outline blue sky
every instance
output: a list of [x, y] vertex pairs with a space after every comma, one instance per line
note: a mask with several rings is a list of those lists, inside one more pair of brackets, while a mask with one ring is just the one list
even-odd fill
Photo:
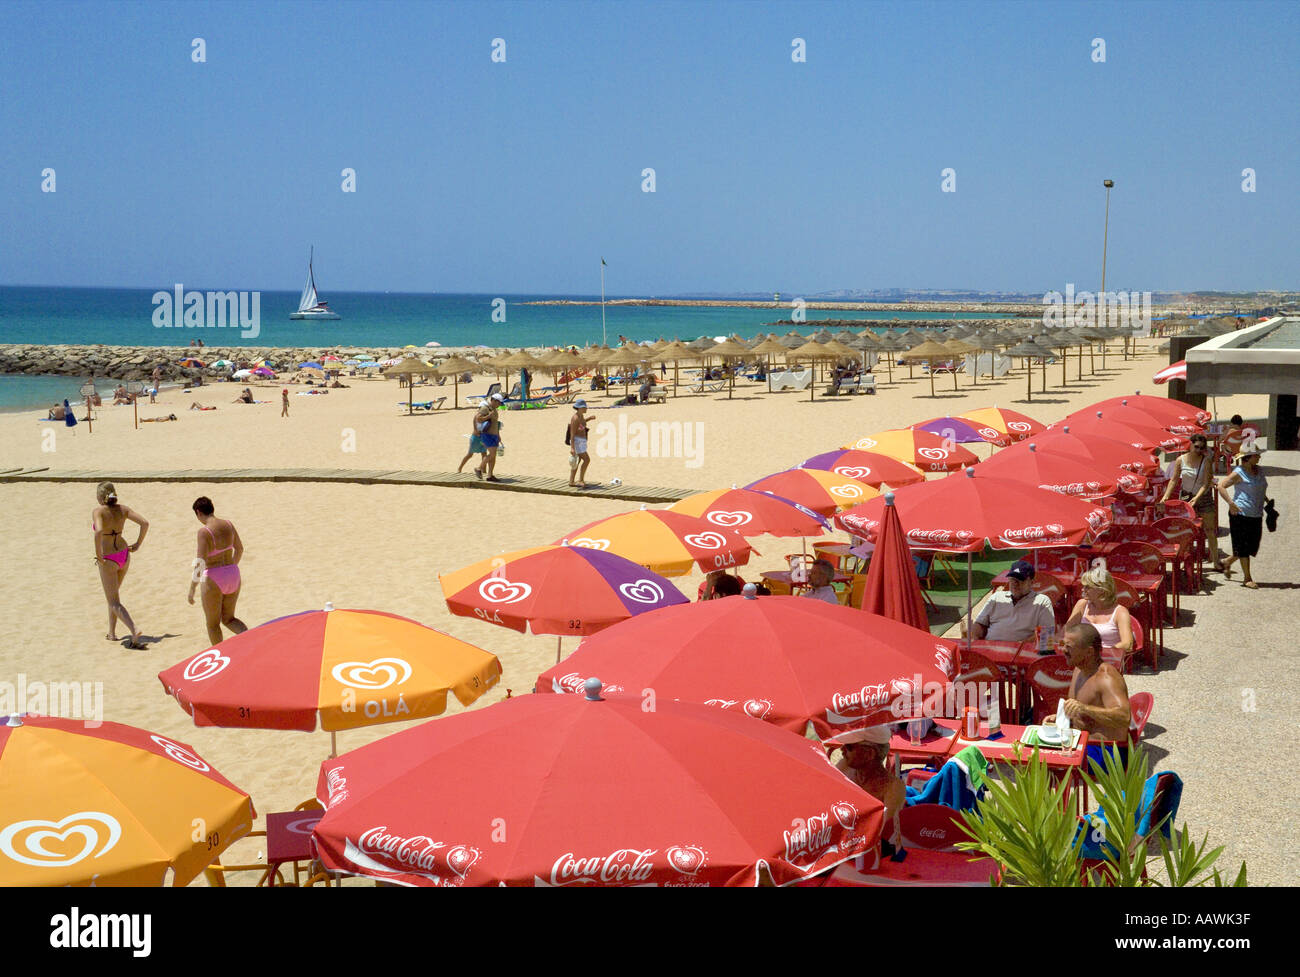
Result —
[[[0, 21], [0, 284], [299, 289], [310, 244], [322, 291], [366, 290], [594, 294], [603, 254], [611, 295], [905, 287], [1038, 291], [1098, 285], [1107, 176], [1113, 179], [1106, 283], [1111, 289], [1296, 289], [1300, 230], [1300, 70], [1286, 49], [1300, 33], [1300, 4], [1290, 3], [408, 3], [7, 3]], [[56, 193], [40, 192], [43, 168], [56, 170]], [[356, 169], [356, 193], [341, 192], [343, 168]], [[206, 41], [206, 64], [191, 61], [193, 37]], [[806, 41], [806, 63], [791, 61], [793, 38]], [[941, 192], [942, 170], [955, 170], [956, 193]], [[1256, 192], [1242, 193], [1243, 169], [1256, 170]], [[495, 37], [505, 39], [506, 62], [490, 60]], [[656, 192], [642, 192], [645, 167], [656, 170]], [[1091, 59], [1096, 37], [1105, 40], [1105, 63]]]

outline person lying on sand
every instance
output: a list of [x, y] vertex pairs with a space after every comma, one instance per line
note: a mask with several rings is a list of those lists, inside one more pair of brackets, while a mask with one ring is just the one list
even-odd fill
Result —
[[141, 418], [140, 422], [161, 422], [176, 421], [177, 419], [176, 414], [171, 414], [164, 417], [157, 417]]

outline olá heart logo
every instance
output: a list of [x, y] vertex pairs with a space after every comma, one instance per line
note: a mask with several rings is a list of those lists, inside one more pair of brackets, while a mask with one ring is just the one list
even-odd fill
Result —
[[334, 666], [331, 673], [333, 678], [341, 684], [355, 688], [370, 690], [380, 690], [395, 684], [403, 684], [412, 676], [412, 669], [409, 663], [404, 660], [396, 658], [382, 658], [367, 662], [347, 661]]
[[836, 474], [846, 477], [864, 480], [871, 474], [871, 470], [866, 467], [861, 467], [846, 466], [833, 469]]
[[509, 581], [503, 577], [490, 577], [481, 582], [479, 589], [480, 596], [491, 603], [500, 604], [508, 604], [525, 600], [531, 593], [531, 586], [525, 583], [516, 583]]
[[170, 758], [193, 769], [203, 772], [207, 772], [211, 770], [210, 766], [196, 755], [179, 744], [158, 735], [151, 735], [151, 740], [161, 747]]
[[599, 539], [584, 537], [568, 540], [566, 545], [596, 549], [603, 551], [607, 551], [610, 545], [610, 541], [606, 539]]
[[663, 600], [665, 595], [661, 587], [652, 580], [643, 578], [634, 582], [624, 583], [619, 586], [619, 592], [632, 601], [645, 604], [654, 604]]
[[857, 813], [853, 805], [847, 802], [840, 801], [832, 805], [831, 809], [833, 814], [840, 825], [846, 830], [851, 830], [856, 823]]
[[691, 875], [696, 875], [704, 865], [706, 860], [706, 854], [699, 846], [672, 846], [667, 851], [667, 859], [671, 867], [682, 874]]
[[744, 510], [732, 511], [717, 510], [707, 514], [706, 519], [715, 525], [727, 528], [748, 524], [753, 518], [752, 514]]
[[225, 669], [230, 663], [230, 659], [220, 653], [214, 648], [210, 648], [194, 656], [186, 665], [183, 671], [183, 678], [192, 681], [202, 681], [212, 677]]
[[721, 534], [712, 532], [685, 535], [682, 540], [689, 545], [703, 549], [720, 549], [726, 545], [726, 539]]
[[[112, 816], [101, 812], [85, 811], [66, 816], [58, 822], [36, 819], [13, 822], [0, 832], [0, 852], [17, 862], [36, 867], [64, 867], [74, 865], [88, 857], [98, 858], [113, 848], [121, 837], [122, 831], [120, 823]], [[51, 841], [66, 842], [72, 836], [80, 839], [80, 850], [51, 851], [46, 844]]]

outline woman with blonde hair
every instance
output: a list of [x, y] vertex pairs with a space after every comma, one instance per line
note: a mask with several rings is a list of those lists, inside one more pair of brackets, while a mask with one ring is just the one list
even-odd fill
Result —
[[1080, 582], [1084, 597], [1076, 603], [1065, 627], [1084, 622], [1091, 624], [1100, 636], [1104, 660], [1113, 665], [1117, 656], [1119, 666], [1133, 653], [1135, 643], [1129, 609], [1118, 603], [1114, 578], [1103, 566], [1096, 566], [1081, 575]]
[[[92, 524], [95, 561], [108, 605], [109, 623], [106, 640], [117, 641], [116, 628], [118, 619], [132, 632], [126, 647], [141, 650], [140, 632], [120, 600], [120, 587], [129, 566], [130, 554], [138, 550], [148, 530], [149, 522], [118, 501], [115, 486], [110, 482], [101, 482], [97, 487], [96, 495], [99, 505], [92, 511]], [[135, 544], [127, 545], [122, 534], [127, 521], [136, 523], [141, 529]]]

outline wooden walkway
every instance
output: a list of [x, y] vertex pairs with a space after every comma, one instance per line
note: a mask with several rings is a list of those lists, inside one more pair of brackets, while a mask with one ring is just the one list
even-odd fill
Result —
[[170, 470], [145, 472], [60, 471], [46, 468], [16, 468], [0, 471], [0, 483], [49, 482], [172, 482], [226, 483], [233, 482], [298, 482], [397, 485], [412, 485], [596, 497], [646, 503], [672, 503], [695, 493], [697, 489], [600, 484], [584, 490], [570, 487], [565, 479], [528, 476], [509, 476], [496, 483], [481, 481], [471, 473], [428, 472], [405, 470], [297, 469]]

